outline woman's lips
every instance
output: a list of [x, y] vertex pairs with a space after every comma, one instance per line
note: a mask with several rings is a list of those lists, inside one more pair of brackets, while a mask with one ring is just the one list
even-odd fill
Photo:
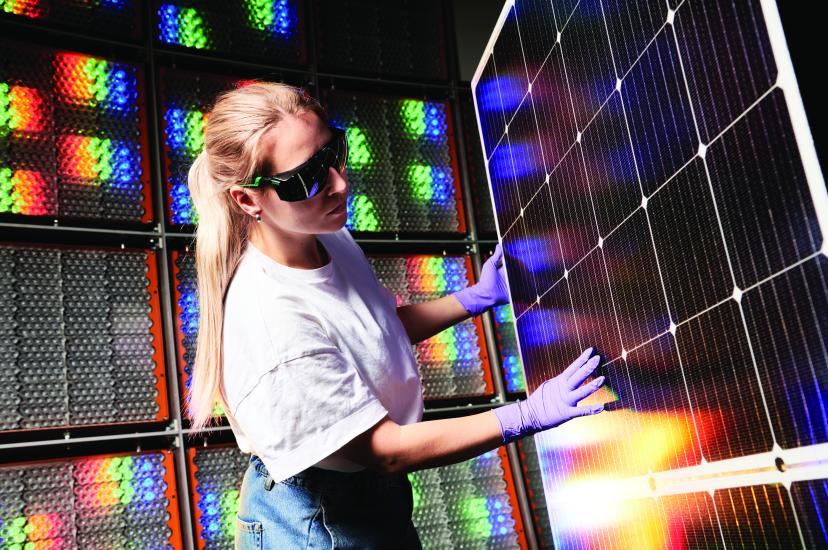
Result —
[[345, 207], [346, 203], [344, 202], [329, 212], [329, 214], [337, 214], [345, 210]]

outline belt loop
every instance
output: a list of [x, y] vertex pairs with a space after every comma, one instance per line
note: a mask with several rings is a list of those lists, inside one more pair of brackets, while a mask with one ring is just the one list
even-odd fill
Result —
[[268, 475], [264, 483], [264, 487], [266, 491], [271, 491], [274, 486], [275, 486], [275, 482], [272, 477]]

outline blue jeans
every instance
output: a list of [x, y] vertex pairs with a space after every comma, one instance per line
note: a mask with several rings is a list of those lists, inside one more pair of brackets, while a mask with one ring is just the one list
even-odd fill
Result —
[[369, 469], [352, 473], [341, 472], [311, 467], [278, 483], [269, 476], [265, 466], [257, 456], [252, 455], [242, 483], [237, 521], [236, 548], [240, 550], [257, 549], [423, 549], [412, 521], [413, 497], [410, 482], [405, 474], [383, 474]]

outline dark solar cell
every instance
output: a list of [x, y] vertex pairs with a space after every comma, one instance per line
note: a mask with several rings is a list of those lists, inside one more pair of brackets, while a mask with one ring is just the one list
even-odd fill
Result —
[[716, 507], [726, 547], [749, 548], [801, 548], [801, 542], [788, 492], [781, 484], [751, 486], [717, 490], [714, 495]]
[[733, 284], [703, 161], [697, 158], [648, 200], [648, 212], [659, 263], [664, 281], [672, 318], [677, 323], [690, 317], [732, 295]]
[[603, 244], [603, 251], [621, 331], [622, 344], [627, 350], [643, 343], [653, 337], [668, 330], [670, 322], [654, 254], [645, 212], [639, 209], [632, 217], [607, 238]]
[[704, 457], [709, 461], [724, 459], [770, 451], [773, 443], [768, 420], [738, 305], [734, 300], [730, 300], [678, 327], [676, 337], [685, 377], [700, 437]]
[[[637, 413], [638, 424], [630, 433], [646, 440], [657, 435], [666, 439], [662, 453], [640, 457], [641, 462], [653, 471], [692, 466], [700, 463], [701, 455], [698, 445], [697, 429], [691, 412], [674, 336], [667, 333], [628, 353], [626, 360], [632, 395], [625, 399], [627, 407], [632, 407]], [[670, 418], [670, 422], [664, 423], [663, 418]]]
[[675, 32], [682, 55], [684, 68], [702, 141], [708, 143], [769, 89], [776, 82], [777, 72], [759, 0], [728, 3], [693, 0], [684, 3], [678, 10], [675, 17]]
[[646, 0], [639, 2], [631, 2], [619, 0], [601, 0], [608, 30], [611, 41], [615, 63], [616, 73], [620, 76], [626, 73], [645, 49], [648, 44], [656, 35], [667, 20], [667, 8], [662, 0]]
[[640, 205], [642, 197], [621, 100], [619, 94], [613, 94], [583, 134], [581, 141], [581, 149], [593, 200], [599, 233], [605, 236], [616, 227]]
[[570, 89], [575, 107], [578, 128], [582, 130], [615, 88], [616, 79], [610, 52], [610, 48], [599, 0], [581, 0], [562, 33], [561, 46], [566, 67]]
[[648, 195], [681, 168], [698, 151], [698, 141], [676, 49], [672, 34], [664, 30], [656, 38], [623, 81], [621, 90], [643, 190]]
[[584, 257], [588, 251], [597, 246], [599, 237], [589, 187], [579, 146], [575, 146], [551, 175], [549, 181], [549, 187], [552, 204], [555, 210], [557, 233], [561, 246], [564, 265], [570, 267]]
[[782, 92], [777, 89], [752, 109], [707, 150], [706, 159], [737, 285], [743, 289], [779, 271], [818, 250], [823, 240], [819, 227]]
[[521, 37], [529, 78], [533, 79], [551, 51], [557, 39], [557, 31], [553, 14], [548, 8], [549, 0], [517, 0], [515, 4], [515, 10]]
[[828, 339], [828, 257], [820, 256], [777, 276], [744, 294], [742, 301], [746, 322], [774, 429], [776, 439], [784, 449], [828, 441], [828, 414], [825, 403], [825, 396], [828, 392], [828, 351], [825, 346]]
[[485, 68], [480, 77], [476, 96], [477, 106], [483, 131], [483, 140], [487, 158], [491, 153], [503, 134], [505, 122], [500, 93], [500, 85], [497, 75], [494, 58], [490, 56]]
[[531, 102], [535, 110], [540, 130], [541, 141], [547, 165], [550, 170], [556, 166], [576, 140], [577, 132], [569, 88], [563, 66], [560, 47], [555, 47], [546, 63], [532, 83]]
[[828, 526], [826, 520], [828, 516], [828, 480], [817, 480], [794, 482], [791, 487], [791, 494], [793, 498], [799, 525], [802, 532], [806, 548], [820, 548], [828, 547]]

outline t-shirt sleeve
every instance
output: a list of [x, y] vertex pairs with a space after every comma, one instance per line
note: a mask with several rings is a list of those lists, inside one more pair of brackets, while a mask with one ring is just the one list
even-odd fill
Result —
[[388, 412], [364, 381], [355, 366], [349, 363], [335, 346], [323, 344], [325, 336], [321, 328], [307, 323], [304, 327], [307, 331], [320, 330], [315, 340], [321, 343], [305, 354], [300, 354], [278, 364], [265, 373], [234, 409], [233, 414], [273, 479], [278, 482], [301, 471], [327, 457], [348, 442], [380, 421]]

